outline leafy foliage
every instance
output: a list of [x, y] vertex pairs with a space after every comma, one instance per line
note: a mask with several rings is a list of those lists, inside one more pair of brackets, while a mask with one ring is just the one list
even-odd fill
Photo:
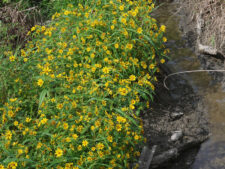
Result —
[[135, 109], [140, 111], [149, 106], [147, 101], [154, 93], [155, 74], [158, 70], [157, 65], [166, 62], [164, 58], [168, 51], [163, 44], [167, 39], [163, 36], [165, 26], [157, 27], [156, 20], [149, 15], [155, 4], [150, 0], [128, 1], [113, 0], [107, 1], [93, 0], [91, 1], [82, 1], [76, 5], [70, 4], [65, 8], [53, 15], [50, 25], [35, 25], [28, 33], [33, 39], [27, 43], [25, 48], [15, 52], [6, 51], [0, 66], [2, 81], [0, 88], [4, 92], [0, 101], [0, 167], [16, 168], [72, 168], [76, 169], [107, 168], [128, 168], [129, 163], [133, 162], [140, 153], [138, 148], [144, 141], [142, 123]]

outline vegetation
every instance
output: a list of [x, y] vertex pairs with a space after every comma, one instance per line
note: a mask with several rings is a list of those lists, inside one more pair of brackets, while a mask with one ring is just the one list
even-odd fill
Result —
[[0, 168], [72, 168], [76, 169], [107, 168], [128, 168], [129, 164], [133, 163], [140, 154], [138, 147], [144, 143], [142, 122], [138, 116], [140, 111], [149, 106], [149, 98], [153, 98], [154, 91], [155, 74], [158, 70], [158, 64], [165, 62], [165, 58], [168, 51], [162, 43], [167, 41], [164, 36], [165, 26], [158, 27], [155, 19], [149, 15], [155, 6], [151, 0], [130, 1], [112, 0], [93, 0], [91, 1], [81, 1], [77, 4], [72, 2], [64, 7], [61, 11], [54, 14], [51, 21], [48, 25], [35, 25], [27, 34], [30, 38], [24, 48], [13, 51], [6, 51], [1, 55], [0, 74], [2, 80], [0, 84]]

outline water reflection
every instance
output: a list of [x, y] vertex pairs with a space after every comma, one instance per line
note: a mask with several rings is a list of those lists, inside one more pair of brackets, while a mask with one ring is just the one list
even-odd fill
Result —
[[203, 144], [202, 145], [200, 150], [193, 165], [192, 165], [191, 169], [224, 169], [225, 163], [225, 141], [218, 141], [211, 139], [210, 140]]
[[[213, 137], [212, 135], [211, 139], [216, 140], [221, 140], [225, 141], [225, 93], [222, 89], [220, 85], [215, 85], [214, 87], [210, 88], [205, 92], [204, 101], [208, 108], [209, 113], [209, 117], [211, 125], [211, 130]], [[225, 148], [225, 143], [224, 146]]]

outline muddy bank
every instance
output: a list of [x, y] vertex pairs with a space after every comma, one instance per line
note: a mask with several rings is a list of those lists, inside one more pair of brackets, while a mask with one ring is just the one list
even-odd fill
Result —
[[[170, 89], [169, 91], [165, 88], [164, 88], [162, 82], [156, 92], [156, 99], [154, 104], [152, 104], [152, 109], [144, 111], [142, 115], [144, 124], [145, 131], [145, 135], [149, 143], [148, 147], [152, 148], [155, 144], [157, 147], [152, 161], [151, 168], [163, 168], [161, 167], [171, 168], [170, 162], [175, 160], [186, 151], [192, 148], [198, 147], [201, 143], [207, 139], [209, 134], [207, 118], [206, 120], [205, 115], [204, 106], [200, 97], [194, 93], [192, 89], [186, 80], [179, 77], [174, 77], [167, 81], [168, 85]], [[181, 136], [178, 138], [172, 139], [176, 132], [181, 132]], [[186, 168], [193, 163], [194, 157], [188, 162], [187, 160]], [[170, 72], [165, 72], [163, 73], [167, 74]]]
[[[225, 133], [224, 129], [225, 121], [224, 116], [225, 106], [223, 106], [225, 101], [225, 78], [224, 73], [212, 72], [208, 72], [189, 74], [178, 75], [170, 77], [166, 82], [167, 86], [171, 90], [167, 90], [162, 82], [165, 76], [171, 73], [176, 72], [189, 70], [224, 69], [224, 58], [216, 56], [213, 57], [208, 55], [199, 54], [196, 49], [197, 35], [195, 23], [191, 21], [188, 15], [188, 11], [182, 10], [181, 4], [174, 1], [173, 3], [167, 3], [159, 8], [154, 14], [161, 24], [166, 24], [168, 41], [167, 46], [171, 51], [171, 58], [166, 65], [161, 68], [161, 73], [159, 76], [159, 82], [157, 85], [155, 102], [152, 104], [151, 109], [142, 113], [145, 131], [145, 135], [148, 140], [147, 142], [150, 149], [155, 145], [157, 146], [150, 168], [171, 169], [175, 168], [184, 169], [196, 169], [201, 168], [206, 169], [208, 165], [211, 168], [223, 168], [222, 158], [225, 153], [223, 137]], [[222, 135], [222, 139], [216, 139]], [[205, 152], [212, 155], [204, 155]], [[215, 147], [210, 149], [206, 146]], [[220, 146], [218, 151], [217, 143]], [[200, 144], [205, 141], [203, 145]], [[220, 152], [219, 154], [215, 152]]]

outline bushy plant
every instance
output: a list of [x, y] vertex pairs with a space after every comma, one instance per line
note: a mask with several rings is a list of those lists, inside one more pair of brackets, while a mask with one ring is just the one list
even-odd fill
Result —
[[144, 142], [142, 122], [138, 116], [140, 111], [149, 106], [148, 99], [153, 97], [154, 90], [155, 74], [158, 70], [157, 65], [165, 62], [164, 58], [167, 52], [163, 44], [167, 39], [163, 36], [165, 26], [158, 27], [154, 18], [150, 14], [155, 5], [149, 0], [130, 1], [112, 0], [100, 1], [92, 0], [81, 3], [75, 7], [71, 4], [59, 13], [55, 13], [52, 17], [52, 22], [47, 26], [34, 26], [28, 34], [32, 37], [32, 41], [28, 42], [25, 48], [13, 53], [9, 51], [4, 53], [6, 58], [1, 61], [1, 73], [2, 79], [0, 90], [4, 91], [1, 98], [0, 111], [0, 168], [69, 168], [78, 169], [128, 168], [129, 164], [134, 162], [140, 154], [139, 146]]

